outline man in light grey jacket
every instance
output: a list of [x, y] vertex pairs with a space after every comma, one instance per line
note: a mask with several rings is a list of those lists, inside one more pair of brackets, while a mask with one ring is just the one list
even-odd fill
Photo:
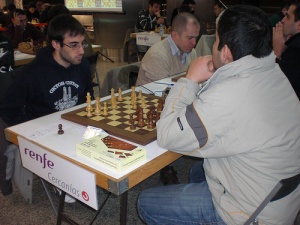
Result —
[[[158, 139], [159, 145], [176, 152], [195, 157], [204, 158], [204, 164], [198, 163], [191, 168], [189, 183], [148, 189], [142, 192], [138, 200], [138, 208], [141, 218], [148, 224], [228, 224], [235, 225], [244, 223], [280, 180], [291, 177], [300, 173], [300, 106], [299, 101], [291, 85], [286, 77], [275, 62], [275, 56], [272, 50], [272, 34], [271, 25], [266, 14], [258, 8], [249, 6], [235, 6], [226, 10], [220, 18], [216, 34], [216, 41], [213, 47], [213, 56], [208, 56], [196, 59], [190, 66], [185, 78], [180, 79], [171, 90], [166, 100], [165, 106], [157, 125]], [[258, 216], [259, 224], [286, 225], [292, 224], [300, 207], [300, 185], [293, 192], [281, 199], [268, 204]]]

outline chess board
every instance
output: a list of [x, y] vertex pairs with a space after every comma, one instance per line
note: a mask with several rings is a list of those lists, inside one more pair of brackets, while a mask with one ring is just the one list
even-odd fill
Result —
[[[108, 109], [108, 116], [98, 115], [94, 115], [94, 110], [91, 117], [87, 117], [86, 107], [67, 113], [61, 115], [62, 118], [82, 125], [88, 126], [88, 125], [96, 127], [101, 128], [110, 134], [143, 145], [145, 145], [155, 140], [157, 136], [156, 128], [147, 128], [147, 124], [143, 127], [136, 126], [136, 129], [132, 130], [130, 127], [130, 113], [134, 114], [134, 120], [136, 117], [136, 110], [132, 109], [131, 98], [131, 92], [123, 95], [123, 102], [117, 102], [117, 108], [112, 110], [110, 100], [104, 101], [101, 102], [102, 112], [104, 103], [106, 101]], [[160, 97], [155, 96], [146, 94], [143, 94], [145, 101], [145, 107], [143, 107], [144, 119], [145, 123], [147, 123], [147, 113], [150, 109], [150, 106], [154, 105], [156, 110]], [[137, 105], [141, 105], [141, 100], [137, 98]], [[93, 105], [94, 109], [96, 107]]]

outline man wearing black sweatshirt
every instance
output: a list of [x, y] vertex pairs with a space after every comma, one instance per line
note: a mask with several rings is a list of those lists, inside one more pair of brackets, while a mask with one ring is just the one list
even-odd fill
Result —
[[[87, 60], [83, 58], [84, 50], [87, 46], [84, 36], [84, 29], [78, 20], [70, 15], [60, 15], [51, 21], [48, 30], [48, 41], [47, 46], [39, 51], [35, 59], [29, 64], [20, 69], [16, 74], [16, 78], [5, 94], [5, 96], [0, 103], [0, 116], [5, 123], [10, 126], [46, 115], [54, 112], [63, 110], [74, 106], [86, 102], [86, 93], [90, 92], [93, 96], [90, 66]], [[8, 192], [4, 193], [3, 190], [9, 190], [1, 187], [2, 194], [11, 194]], [[2, 150], [0, 150], [0, 157], [3, 157]], [[0, 176], [0, 181], [4, 178]]]

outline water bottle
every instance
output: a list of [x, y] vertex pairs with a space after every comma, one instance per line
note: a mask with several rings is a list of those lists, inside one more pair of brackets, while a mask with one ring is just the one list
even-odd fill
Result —
[[160, 36], [162, 37], [164, 34], [163, 24], [160, 24], [159, 31]]

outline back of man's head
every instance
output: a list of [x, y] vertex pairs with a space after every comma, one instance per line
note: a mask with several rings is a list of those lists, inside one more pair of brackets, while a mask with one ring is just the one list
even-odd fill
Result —
[[67, 14], [63, 14], [65, 15], [60, 15], [55, 17], [50, 23], [48, 29], [48, 39], [47, 41], [49, 46], [54, 50], [51, 43], [53, 40], [56, 41], [60, 42], [61, 46], [63, 46], [63, 42], [66, 34], [70, 35], [70, 36], [74, 37], [78, 35], [84, 35], [85, 31], [84, 28], [80, 22], [72, 16]]
[[172, 23], [172, 31], [175, 31], [179, 33], [180, 35], [184, 30], [185, 32], [188, 23], [190, 22], [195, 25], [199, 27], [200, 29], [200, 25], [198, 20], [193, 14], [186, 12], [182, 12], [175, 16], [175, 17]]
[[220, 19], [217, 26], [217, 30], [220, 42], [219, 43], [218, 50], [221, 50], [226, 44], [232, 52], [233, 60], [237, 60], [247, 55], [251, 55], [257, 58], [267, 57], [272, 51], [272, 26], [270, 22], [267, 14], [257, 7], [249, 6], [238, 5], [232, 7], [225, 10]]

